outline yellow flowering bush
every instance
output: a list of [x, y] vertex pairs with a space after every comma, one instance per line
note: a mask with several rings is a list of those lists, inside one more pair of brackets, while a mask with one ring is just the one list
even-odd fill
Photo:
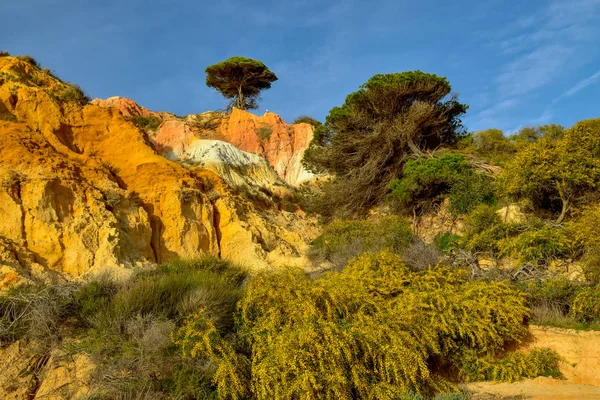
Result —
[[[174, 335], [174, 341], [186, 355], [207, 357], [217, 364], [220, 372], [215, 377], [220, 399], [241, 398], [248, 394], [257, 399], [396, 399], [404, 393], [430, 394], [456, 389], [448, 373], [454, 371], [456, 378], [472, 376], [472, 371], [462, 371], [470, 359], [481, 360], [481, 376], [499, 379], [510, 379], [531, 374], [522, 368], [523, 362], [531, 362], [531, 357], [501, 362], [507, 344], [521, 341], [527, 331], [525, 323], [528, 314], [523, 293], [502, 282], [470, 281], [462, 270], [437, 268], [419, 272], [410, 272], [398, 255], [385, 252], [368, 253], [353, 260], [340, 272], [331, 272], [314, 281], [300, 270], [288, 269], [279, 273], [260, 272], [251, 281], [239, 306], [238, 332], [234, 335], [219, 332], [204, 312], [191, 317]], [[544, 371], [555, 367], [555, 359], [543, 358], [537, 371]], [[501, 363], [506, 372], [498, 375], [486, 372], [494, 362]]]
[[578, 292], [573, 301], [571, 309], [571, 315], [576, 319], [583, 322], [600, 322], [600, 284], [585, 288]]

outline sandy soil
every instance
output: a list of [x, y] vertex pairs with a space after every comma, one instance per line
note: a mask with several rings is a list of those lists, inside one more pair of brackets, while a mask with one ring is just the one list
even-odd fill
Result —
[[530, 331], [532, 335], [532, 340], [528, 346], [530, 348], [536, 348], [547, 347], [554, 350], [564, 358], [564, 362], [561, 366], [561, 371], [569, 383], [573, 383], [600, 386], [600, 332], [596, 331], [580, 331], [548, 327], [530, 326]]
[[514, 383], [495, 383], [485, 382], [466, 385], [470, 390], [478, 394], [475, 398], [483, 400], [494, 399], [576, 400], [582, 399], [600, 399], [600, 332], [590, 331], [579, 331], [548, 327], [530, 326], [531, 339], [525, 348], [533, 348], [548, 347], [554, 350], [562, 356], [564, 361], [561, 365], [561, 371], [566, 379], [556, 379], [543, 377]]
[[[589, 400], [600, 399], [600, 387], [590, 385], [570, 383], [564, 380], [557, 380], [552, 378], [541, 377], [514, 383], [493, 383], [487, 382], [467, 384], [468, 389], [476, 394], [475, 398], [508, 399], [558, 400]], [[482, 396], [485, 394], [495, 395], [493, 396]]]

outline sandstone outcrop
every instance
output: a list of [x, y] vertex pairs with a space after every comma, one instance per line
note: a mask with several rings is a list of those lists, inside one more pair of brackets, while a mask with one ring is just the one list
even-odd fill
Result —
[[89, 391], [94, 365], [89, 357], [83, 353], [69, 354], [59, 348], [48, 351], [35, 342], [16, 341], [6, 347], [0, 347], [0, 398], [13, 400], [32, 399], [56, 400], [69, 399], [83, 399]]
[[139, 116], [148, 117], [152, 116], [162, 120], [162, 118], [160, 114], [149, 110], [143, 106], [139, 106], [137, 103], [130, 99], [124, 98], [119, 96], [116, 96], [105, 99], [94, 99], [91, 103], [98, 106], [105, 108], [115, 108], [119, 110], [125, 117], [130, 117]]
[[[169, 114], [161, 113], [163, 122], [154, 134], [155, 138], [153, 141], [158, 151], [170, 158], [175, 159], [172, 155], [172, 151], [185, 145], [192, 137], [208, 139], [217, 139], [230, 143], [239, 149], [263, 156], [283, 180], [292, 185], [296, 185], [315, 176], [302, 166], [302, 158], [313, 137], [314, 127], [308, 123], [292, 124], [287, 124], [276, 114], [268, 112], [261, 117], [242, 110], [234, 108], [230, 115], [215, 113], [211, 117], [215, 124], [204, 129], [199, 128], [196, 123], [197, 115], [191, 115], [183, 119], [177, 118]], [[138, 106], [131, 100], [118, 97], [113, 97], [106, 100], [97, 99], [92, 102], [102, 107], [116, 108], [127, 116], [143, 115], [148, 116], [150, 112], [144, 108]]]
[[277, 114], [268, 112], [262, 116], [257, 116], [242, 110], [234, 108], [229, 118], [223, 120], [218, 131], [226, 140], [238, 148], [264, 156], [283, 179], [294, 186], [314, 176], [305, 170], [301, 163], [304, 152], [308, 147], [313, 137], [314, 129], [312, 125], [305, 123], [287, 125]]
[[23, 280], [52, 280], [58, 276], [73, 279], [88, 273], [98, 273], [107, 269], [116, 273], [127, 273], [127, 267], [164, 262], [176, 257], [196, 257], [204, 254], [223, 255], [253, 267], [269, 267], [281, 261], [276, 255], [282, 253], [296, 255], [290, 262], [302, 264], [306, 241], [314, 235], [313, 226], [293, 213], [281, 219], [279, 210], [262, 210], [260, 215], [250, 203], [232, 193], [227, 184], [213, 172], [204, 168], [191, 169], [163, 157], [152, 148], [147, 137], [116, 108], [93, 105], [82, 106], [59, 94], [69, 89], [68, 85], [16, 58], [4, 57], [0, 59], [0, 132], [3, 139], [0, 143], [0, 262], [0, 282], [7, 286]]

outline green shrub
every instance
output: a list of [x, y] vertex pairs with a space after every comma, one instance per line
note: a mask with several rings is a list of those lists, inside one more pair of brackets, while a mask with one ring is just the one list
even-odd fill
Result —
[[584, 275], [587, 281], [593, 284], [600, 284], [600, 205], [594, 205], [584, 209], [579, 217], [575, 220], [569, 222], [565, 227], [568, 236], [573, 238], [576, 249], [582, 254], [583, 269]]
[[441, 201], [444, 197], [449, 195], [452, 212], [456, 215], [467, 213], [474, 207], [481, 203], [493, 203], [494, 195], [489, 177], [474, 170], [461, 154], [449, 153], [436, 158], [421, 158], [417, 160], [407, 162], [402, 173], [402, 178], [391, 183], [389, 198], [401, 207], [426, 207], [428, 203], [435, 203]]
[[263, 141], [268, 141], [271, 136], [273, 131], [272, 127], [264, 123], [262, 123], [259, 127], [255, 129], [256, 132], [259, 138]]
[[454, 215], [460, 215], [468, 213], [480, 204], [484, 204], [495, 205], [495, 196], [492, 182], [489, 176], [483, 173], [475, 172], [467, 174], [452, 187], [449, 192], [450, 210]]
[[103, 328], [115, 328], [121, 332], [126, 321], [137, 315], [145, 316], [149, 315], [171, 319], [176, 321], [202, 307], [209, 309], [212, 316], [224, 326], [231, 327], [233, 323], [232, 316], [236, 304], [243, 292], [240, 286], [245, 278], [245, 273], [240, 268], [233, 266], [229, 262], [212, 257], [206, 257], [195, 260], [176, 260], [153, 271], [139, 276], [131, 285], [121, 289], [112, 297], [110, 303], [97, 316], [97, 324]]
[[527, 295], [527, 303], [531, 310], [531, 315], [532, 323], [543, 325], [569, 327], [574, 325], [577, 322], [569, 315], [573, 301], [575, 297], [581, 288], [580, 284], [561, 277], [555, 277], [539, 281], [521, 282], [516, 282], [517, 286]]
[[523, 232], [517, 235], [503, 239], [498, 242], [498, 246], [500, 250], [500, 255], [514, 258], [519, 265], [530, 263], [537, 265], [547, 266], [550, 261], [560, 257], [565, 258], [573, 254], [574, 241], [570, 239], [563, 228], [551, 226], [543, 225]]
[[30, 82], [37, 86], [41, 87], [43, 86], [45, 81], [44, 80], [41, 76], [37, 75], [32, 75], [30, 78]]
[[595, 285], [595, 286], [584, 288], [574, 298], [571, 310], [571, 315], [578, 320], [584, 322], [600, 322], [600, 285]]
[[562, 376], [559, 367], [561, 360], [560, 356], [552, 350], [545, 348], [540, 349], [535, 349], [528, 352], [515, 351], [507, 353], [500, 359], [493, 357], [482, 357], [475, 352], [467, 351], [463, 359], [464, 363], [461, 367], [461, 371], [465, 379], [469, 381], [480, 381], [484, 380], [512, 382], [526, 378], [534, 378], [540, 376], [548, 376], [558, 378]]
[[433, 242], [442, 253], [448, 253], [452, 248], [456, 247], [459, 240], [460, 236], [453, 234], [449, 232], [445, 232], [442, 234], [436, 234]]
[[[522, 340], [528, 331], [524, 323], [528, 314], [523, 294], [502, 282], [470, 281], [464, 272], [448, 268], [438, 268], [412, 273], [397, 255], [383, 252], [378, 254], [366, 254], [354, 260], [340, 272], [329, 273], [313, 281], [300, 271], [288, 270], [278, 273], [259, 272], [250, 282], [247, 293], [240, 303], [240, 322], [237, 335], [229, 336], [220, 332], [210, 318], [202, 312], [190, 319], [174, 334], [173, 339], [183, 353], [191, 357], [209, 357], [216, 366], [215, 380], [219, 389], [219, 398], [287, 399], [292, 398], [327, 399], [336, 398], [400, 398], [411, 393], [429, 396], [437, 392], [453, 392], [455, 388], [447, 373], [476, 361], [482, 366], [469, 370], [480, 375], [489, 375], [486, 362], [501, 365], [504, 372], [491, 376], [496, 379], [512, 379], [555, 371], [557, 357], [546, 350], [524, 356], [504, 353], [505, 345]], [[524, 360], [533, 370], [521, 368]], [[472, 351], [465, 355], [465, 347]]]
[[74, 293], [77, 288], [75, 284], [58, 284], [49, 286], [23, 285], [13, 288], [6, 294], [0, 295], [0, 344], [9, 343], [22, 338], [31, 339], [36, 339], [45, 344], [50, 344], [60, 339], [57, 333], [62, 324], [75, 313], [77, 309], [74, 297]]
[[316, 128], [322, 125], [323, 124], [319, 121], [309, 116], [305, 115], [301, 115], [296, 118], [293, 122], [293, 124], [295, 124], [306, 123], [311, 125]]
[[[234, 329], [236, 304], [243, 295], [246, 272], [226, 261], [213, 257], [205, 257], [195, 260], [175, 260], [154, 270], [139, 274], [130, 282], [121, 285], [107, 298], [107, 291], [92, 285], [80, 294], [82, 304], [89, 304], [88, 328], [81, 332], [76, 351], [84, 351], [91, 356], [97, 367], [95, 378], [99, 398], [119, 398], [125, 393], [150, 393], [155, 397], [163, 398], [168, 394], [175, 398], [211, 398], [215, 390], [212, 380], [215, 373], [214, 365], [203, 359], [183, 359], [180, 352], [174, 352], [171, 336], [180, 323], [201, 310], [210, 317], [218, 331], [226, 334]], [[94, 298], [101, 300], [93, 305]]]
[[156, 130], [160, 126], [161, 120], [156, 117], [151, 115], [149, 116], [143, 116], [135, 116], [131, 118], [131, 121], [139, 128], [145, 131], [148, 130]]
[[0, 51], [0, 57], [9, 57], [10, 55], [11, 54], [7, 51]]
[[42, 68], [41, 67], [41, 66], [32, 56], [28, 55], [23, 55], [21, 56], [17, 56], [17, 58], [28, 63], [32, 66], [38, 69]]
[[421, 158], [414, 161], [407, 162], [403, 170], [401, 179], [396, 181], [391, 184], [391, 196], [396, 200], [405, 205], [410, 205], [423, 200], [434, 200], [443, 194], [446, 194], [452, 186], [462, 179], [465, 175], [471, 172], [471, 168], [462, 155], [456, 154], [445, 154], [438, 158]]
[[61, 87], [58, 91], [53, 91], [51, 94], [59, 101], [66, 103], [74, 103], [82, 106], [88, 104], [91, 100], [78, 85], [74, 84], [67, 83]]
[[469, 250], [477, 252], [498, 252], [497, 242], [505, 236], [507, 230], [506, 225], [502, 223], [500, 217], [497, 213], [495, 208], [486, 204], [481, 204], [473, 209], [467, 216], [464, 221], [463, 235], [460, 241], [461, 246]]
[[351, 259], [365, 252], [375, 252], [385, 249], [399, 254], [410, 242], [414, 235], [409, 224], [401, 218], [392, 216], [371, 220], [345, 220], [335, 221], [325, 227], [322, 234], [312, 244], [311, 255], [314, 260], [326, 260], [332, 263], [335, 268], [341, 268]]
[[460, 140], [457, 144], [457, 148], [465, 152], [479, 156], [487, 162], [497, 165], [504, 165], [513, 157], [517, 150], [515, 144], [498, 129], [488, 129], [488, 130], [472, 133]]

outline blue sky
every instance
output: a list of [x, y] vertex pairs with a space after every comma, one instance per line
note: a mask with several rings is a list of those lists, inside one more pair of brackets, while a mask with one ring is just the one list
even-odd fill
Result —
[[471, 106], [464, 120], [470, 131], [495, 127], [511, 132], [530, 124], [558, 123], [568, 126], [581, 119], [600, 117], [600, 0], [458, 0], [454, 1], [430, 0], [407, 1], [401, 0], [282, 0], [278, 1], [228, 0], [219, 1], [163, 0], [142, 1], [134, 0], [28, 0], [3, 4], [0, 31], [0, 48], [15, 54], [30, 54], [64, 79], [80, 84], [90, 96], [103, 98], [118, 95], [131, 98], [150, 109], [169, 111], [181, 115], [224, 107], [225, 99], [204, 85], [206, 66], [235, 55], [243, 55], [261, 60], [277, 74], [280, 79], [263, 96], [260, 113], [266, 108], [289, 120], [305, 113], [322, 120], [332, 107], [343, 103], [345, 96], [374, 74], [418, 69], [447, 77], [462, 101]]

